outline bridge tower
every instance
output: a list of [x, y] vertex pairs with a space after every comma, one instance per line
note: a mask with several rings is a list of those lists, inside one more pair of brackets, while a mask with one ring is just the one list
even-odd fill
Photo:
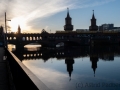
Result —
[[16, 49], [19, 48], [23, 49], [24, 47], [22, 43], [22, 37], [20, 25], [19, 24], [18, 28], [16, 40]]
[[67, 18], [66, 16], [65, 21], [64, 30], [67, 31], [72, 31], [73, 30], [73, 26], [71, 21], [72, 19], [69, 14], [69, 8], [67, 8]]
[[18, 29], [18, 34], [22, 33], [21, 32], [21, 29], [19, 24]]
[[89, 26], [89, 31], [97, 31], [98, 30], [98, 26], [96, 24], [96, 20], [94, 15], [94, 11], [93, 9], [93, 13], [91, 21], [91, 26]]

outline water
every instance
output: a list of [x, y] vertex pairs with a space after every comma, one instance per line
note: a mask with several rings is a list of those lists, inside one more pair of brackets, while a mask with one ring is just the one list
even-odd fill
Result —
[[43, 48], [38, 46], [40, 45], [34, 46], [36, 45], [32, 45], [30, 46], [25, 46], [27, 47], [23, 50], [19, 50], [11, 49], [15, 55], [19, 58], [24, 65], [28, 68], [51, 90], [96, 90], [120, 90], [120, 46], [104, 46], [98, 47], [88, 46], [63, 48]]

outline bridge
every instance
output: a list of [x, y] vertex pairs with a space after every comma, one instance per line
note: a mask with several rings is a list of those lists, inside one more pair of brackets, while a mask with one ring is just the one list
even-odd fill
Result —
[[42, 47], [56, 47], [57, 44], [63, 42], [64, 44], [64, 46], [68, 46], [89, 45], [92, 43], [92, 44], [99, 43], [103, 44], [106, 43], [110, 44], [111, 43], [119, 43], [120, 41], [120, 32], [116, 31], [101, 31], [103, 32], [97, 31], [84, 31], [80, 32], [74, 31], [58, 31], [55, 33], [49, 33], [44, 30], [40, 33], [20, 33], [22, 32], [16, 33], [8, 33], [6, 34], [7, 38], [7, 40], [8, 44], [12, 44], [16, 45], [16, 49], [18, 47], [20, 48], [21, 46], [21, 48], [28, 44], [33, 43], [37, 43], [42, 45]]

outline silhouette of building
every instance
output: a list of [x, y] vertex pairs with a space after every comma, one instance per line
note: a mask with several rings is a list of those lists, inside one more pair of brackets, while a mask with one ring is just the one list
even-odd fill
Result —
[[98, 30], [98, 26], [96, 24], [96, 20], [94, 15], [94, 11], [93, 9], [93, 13], [91, 21], [91, 26], [89, 26], [89, 31], [97, 31]]
[[101, 24], [103, 25], [99, 26], [99, 31], [106, 31], [115, 30], [119, 30], [120, 32], [120, 27], [114, 27], [114, 24]]
[[71, 76], [73, 69], [74, 60], [72, 59], [67, 58], [66, 60], [65, 58], [65, 63], [67, 66], [67, 70], [69, 74], [70, 79], [71, 81]]
[[22, 33], [21, 32], [21, 29], [19, 24], [18, 29], [18, 34]]
[[0, 30], [0, 35], [4, 34], [3, 33], [3, 27], [1, 25]]
[[72, 19], [69, 14], [69, 9], [67, 7], [67, 18], [66, 16], [65, 21], [64, 30], [67, 31], [72, 31], [73, 30], [73, 26], [71, 21]]

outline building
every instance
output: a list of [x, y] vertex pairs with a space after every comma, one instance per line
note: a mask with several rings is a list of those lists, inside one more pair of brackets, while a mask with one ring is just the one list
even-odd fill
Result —
[[72, 19], [69, 14], [69, 9], [67, 7], [67, 18], [66, 16], [65, 21], [64, 30], [67, 31], [72, 31], [73, 30]]
[[114, 24], [101, 24], [103, 25], [99, 26], [99, 31], [120, 31], [120, 27], [114, 27]]
[[109, 30], [113, 29], [114, 25], [115, 24], [101, 24], [103, 25], [99, 26], [99, 31], [102, 31]]
[[94, 15], [94, 11], [93, 9], [93, 13], [91, 21], [91, 26], [89, 26], [89, 31], [98, 31], [98, 26], [96, 24], [96, 20]]
[[18, 28], [18, 32], [16, 33], [20, 34], [21, 33], [21, 29], [19, 24]]

